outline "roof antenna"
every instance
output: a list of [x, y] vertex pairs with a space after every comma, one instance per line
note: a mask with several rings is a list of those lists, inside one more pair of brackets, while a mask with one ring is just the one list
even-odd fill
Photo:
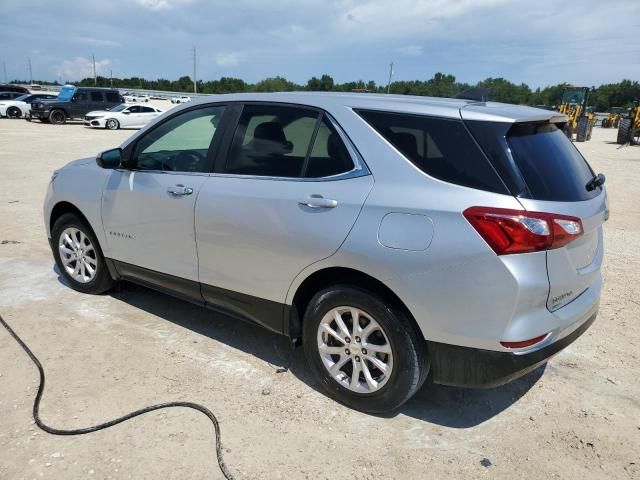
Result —
[[463, 91], [454, 96], [453, 98], [460, 99], [472, 100], [480, 102], [485, 102], [489, 100], [488, 89], [479, 87], [475, 87]]

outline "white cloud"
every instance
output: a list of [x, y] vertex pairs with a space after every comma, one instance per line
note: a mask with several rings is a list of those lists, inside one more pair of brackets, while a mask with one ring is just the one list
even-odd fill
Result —
[[418, 45], [409, 45], [407, 46], [399, 47], [394, 49], [394, 52], [404, 56], [412, 57], [416, 57], [422, 55], [423, 51], [423, 47]]
[[227, 68], [230, 67], [234, 67], [238, 65], [242, 62], [244, 58], [244, 54], [240, 52], [218, 52], [214, 58], [215, 62], [218, 66]]
[[79, 43], [93, 46], [102, 47], [120, 47], [123, 45], [118, 41], [113, 40], [96, 38], [87, 36], [72, 36], [69, 40]]
[[430, 33], [439, 29], [439, 24], [447, 20], [467, 14], [475, 10], [481, 10], [497, 6], [508, 2], [508, 0], [392, 0], [350, 0], [342, 3], [343, 10], [337, 22], [337, 27], [342, 30], [366, 32], [367, 36], [383, 38], [402, 38], [412, 35], [422, 35]]
[[[60, 74], [67, 80], [77, 80], [93, 76], [93, 62], [91, 58], [79, 57], [72, 59], [64, 60], [60, 68]], [[106, 69], [112, 62], [108, 59], [104, 59], [100, 60], [96, 60], [96, 71], [98, 75], [106, 73]]]
[[154, 11], [163, 10], [168, 10], [183, 6], [190, 4], [194, 0], [135, 0], [139, 5]]

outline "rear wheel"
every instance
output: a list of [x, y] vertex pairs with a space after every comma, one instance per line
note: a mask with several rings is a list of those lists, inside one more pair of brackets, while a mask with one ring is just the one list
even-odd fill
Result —
[[59, 109], [55, 109], [49, 113], [49, 122], [53, 124], [59, 124], [57, 125], [64, 124], [66, 121], [66, 117], [67, 119], [65, 112]]
[[73, 289], [84, 293], [99, 294], [111, 289], [115, 283], [109, 273], [99, 244], [91, 228], [83, 221], [74, 214], [63, 214], [55, 223], [52, 230], [53, 248], [53, 254], [60, 273]]
[[576, 142], [583, 142], [587, 140], [588, 135], [589, 123], [589, 119], [586, 117], [579, 117], [576, 133]]
[[624, 118], [619, 121], [617, 136], [617, 144], [625, 144], [630, 142], [631, 138], [632, 123], [632, 119], [628, 118]]
[[571, 140], [573, 135], [573, 129], [570, 123], [568, 122], [565, 126], [563, 130], [563, 131], [567, 137], [567, 138]]
[[392, 307], [375, 295], [355, 287], [346, 285], [337, 285], [318, 292], [308, 305], [303, 324], [303, 338], [305, 355], [312, 371], [329, 396], [352, 408], [371, 413], [381, 413], [396, 409], [408, 400], [423, 384], [429, 370], [429, 364], [426, 346], [423, 338], [406, 314], [399, 308]]
[[108, 119], [105, 123], [105, 128], [112, 130], [117, 130], [120, 126], [119, 122], [115, 119]]
[[23, 115], [20, 109], [14, 106], [8, 108], [6, 113], [8, 118], [19, 118]]

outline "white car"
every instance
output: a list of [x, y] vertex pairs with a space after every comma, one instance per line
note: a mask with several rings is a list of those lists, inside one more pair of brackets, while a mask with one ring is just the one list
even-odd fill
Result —
[[31, 104], [33, 101], [47, 99], [55, 99], [57, 95], [49, 94], [26, 94], [11, 100], [4, 100], [0, 101], [0, 117], [17, 118], [25, 117], [24, 116], [31, 111]]
[[161, 115], [164, 111], [156, 107], [148, 106], [125, 104], [119, 104], [109, 110], [94, 111], [88, 112], [84, 118], [84, 125], [95, 128], [105, 128], [114, 130], [121, 128], [141, 128], [153, 119]]
[[182, 103], [186, 103], [190, 101], [191, 101], [191, 97], [187, 96], [180, 96], [178, 97], [172, 97], [171, 99], [171, 103], [179, 104]]
[[128, 94], [124, 96], [125, 102], [133, 103], [148, 102], [150, 98], [148, 95], [136, 94]]

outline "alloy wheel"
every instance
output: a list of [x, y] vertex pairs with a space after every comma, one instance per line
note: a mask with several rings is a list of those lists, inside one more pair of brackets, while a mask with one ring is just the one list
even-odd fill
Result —
[[317, 344], [322, 363], [334, 380], [344, 387], [354, 392], [361, 393], [374, 393], [383, 387], [388, 381], [393, 370], [393, 352], [387, 336], [380, 325], [374, 318], [358, 308], [347, 306], [332, 308], [322, 319], [318, 326], [317, 337]]
[[69, 227], [64, 230], [59, 238], [58, 247], [61, 261], [65, 270], [72, 279], [80, 283], [89, 283], [95, 278], [98, 267], [98, 261], [95, 249], [87, 235], [77, 228]]

